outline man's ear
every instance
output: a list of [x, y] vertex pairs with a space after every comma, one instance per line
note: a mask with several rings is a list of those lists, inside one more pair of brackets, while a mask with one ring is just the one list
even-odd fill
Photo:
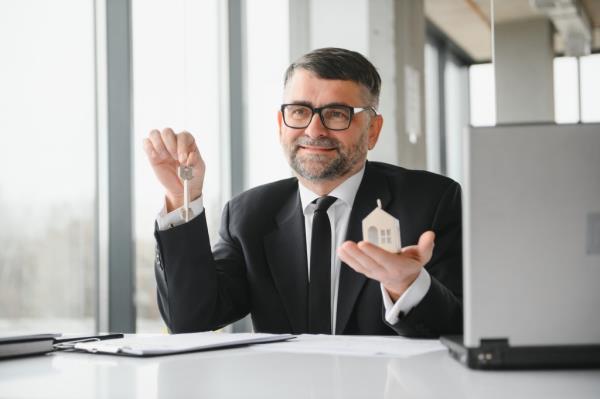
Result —
[[383, 117], [379, 114], [372, 117], [370, 123], [368, 135], [368, 149], [371, 150], [375, 147], [376, 144], [383, 125]]
[[278, 111], [277, 115], [278, 133], [280, 139], [281, 137], [282, 131], [282, 127], [283, 119], [281, 111]]

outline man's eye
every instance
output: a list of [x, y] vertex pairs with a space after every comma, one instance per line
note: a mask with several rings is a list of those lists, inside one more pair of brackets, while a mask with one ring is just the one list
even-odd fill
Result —
[[326, 115], [325, 115], [327, 119], [342, 120], [348, 120], [349, 116], [347, 112], [343, 110], [339, 110], [333, 109], [331, 110], [327, 110]]
[[297, 109], [292, 109], [291, 114], [294, 118], [302, 118], [307, 116], [308, 114], [308, 110], [304, 108], [295, 108]]

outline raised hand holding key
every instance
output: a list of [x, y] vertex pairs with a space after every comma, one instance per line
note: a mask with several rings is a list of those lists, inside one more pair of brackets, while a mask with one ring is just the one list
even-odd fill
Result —
[[[184, 131], [176, 134], [171, 128], [166, 128], [161, 131], [153, 129], [144, 141], [144, 149], [155, 174], [165, 190], [167, 213], [183, 207], [183, 215], [185, 219], [185, 210], [189, 208], [189, 202], [193, 201], [202, 195], [202, 190], [205, 171], [205, 165], [192, 134]], [[188, 210], [186, 221], [193, 216]]]

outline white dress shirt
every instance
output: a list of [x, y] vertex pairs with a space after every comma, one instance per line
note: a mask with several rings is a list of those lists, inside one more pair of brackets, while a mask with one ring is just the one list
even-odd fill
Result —
[[[337, 254], [337, 249], [345, 240], [350, 215], [353, 203], [365, 170], [364, 166], [360, 171], [346, 180], [327, 195], [339, 198], [328, 208], [327, 213], [330, 220], [332, 244], [331, 255], [331, 316], [332, 334], [336, 333], [336, 325], [337, 303], [341, 262]], [[406, 314], [420, 302], [429, 290], [431, 279], [428, 272], [423, 267], [418, 277], [395, 303], [391, 299], [382, 284], [381, 289], [385, 311], [385, 318], [388, 323], [393, 324], [397, 323], [401, 313]], [[310, 257], [312, 230], [312, 221], [316, 204], [311, 203], [320, 196], [314, 193], [300, 183], [299, 190], [305, 222], [308, 274], [310, 280]], [[164, 206], [157, 218], [158, 229], [162, 231], [185, 223], [180, 209], [167, 213]], [[204, 209], [201, 196], [195, 200], [189, 203], [192, 210], [192, 218], [202, 213]]]

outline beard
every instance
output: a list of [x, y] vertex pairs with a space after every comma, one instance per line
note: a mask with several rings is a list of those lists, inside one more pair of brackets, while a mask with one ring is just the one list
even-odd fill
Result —
[[[361, 135], [356, 143], [349, 147], [346, 147], [336, 139], [329, 137], [322, 137], [315, 139], [305, 136], [301, 136], [285, 147], [289, 163], [293, 170], [300, 176], [308, 180], [314, 181], [325, 180], [332, 180], [345, 175], [358, 163], [366, 159], [367, 149], [367, 143], [366, 136], [368, 132], [366, 129]], [[332, 158], [331, 154], [298, 154], [302, 146], [320, 147], [324, 148], [331, 149], [336, 153]]]

